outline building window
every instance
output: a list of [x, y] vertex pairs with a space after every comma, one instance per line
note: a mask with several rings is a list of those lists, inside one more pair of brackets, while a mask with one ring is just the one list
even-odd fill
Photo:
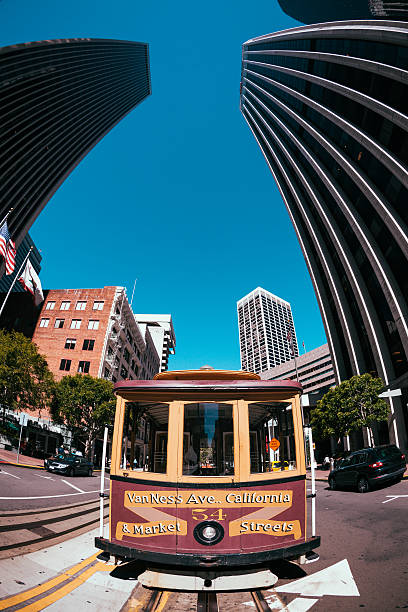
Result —
[[76, 339], [72, 338], [67, 338], [65, 344], [64, 348], [67, 349], [75, 349], [76, 343]]
[[61, 303], [60, 310], [68, 310], [70, 306], [70, 301], [62, 301]]
[[110, 376], [110, 370], [107, 368], [105, 368], [104, 373], [104, 378], [109, 378]]
[[70, 328], [73, 329], [80, 329], [81, 325], [81, 319], [72, 319]]
[[40, 321], [40, 325], [38, 326], [43, 327], [48, 327], [50, 318], [42, 318]]
[[91, 339], [86, 339], [83, 341], [83, 345], [82, 350], [87, 350], [91, 351], [95, 348], [94, 347], [95, 340]]
[[60, 365], [59, 369], [63, 371], [69, 371], [71, 367], [71, 360], [67, 359], [61, 359]]
[[93, 330], [98, 330], [99, 326], [99, 320], [89, 320], [88, 325], [88, 329]]
[[85, 301], [77, 301], [75, 310], [85, 310], [87, 302]]
[[55, 301], [50, 301], [48, 302], [47, 302], [46, 306], [46, 310], [53, 310], [55, 307]]
[[127, 363], [129, 363], [130, 358], [130, 354], [127, 348], [125, 348], [124, 351], [123, 356]]
[[80, 361], [78, 367], [78, 373], [89, 373], [90, 362], [88, 361]]
[[103, 310], [104, 305], [104, 301], [94, 301], [93, 306], [93, 310]]
[[55, 321], [54, 327], [57, 328], [62, 328], [64, 327], [65, 319], [61, 319], [57, 318]]
[[122, 378], [126, 379], [128, 375], [128, 372], [124, 366], [122, 364], [120, 372]]
[[112, 382], [116, 383], [117, 382], [117, 378], [114, 376], [112, 376]]

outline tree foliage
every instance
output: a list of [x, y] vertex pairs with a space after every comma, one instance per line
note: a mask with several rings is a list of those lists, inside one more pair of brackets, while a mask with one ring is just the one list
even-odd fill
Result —
[[0, 329], [0, 402], [3, 407], [3, 416], [5, 408], [16, 410], [42, 410], [50, 407], [54, 395], [55, 387], [53, 375], [50, 371], [45, 357], [39, 354], [37, 346], [29, 339], [22, 334], [14, 331], [9, 333]]
[[339, 385], [329, 390], [317, 404], [316, 408], [311, 411], [311, 423], [316, 437], [322, 439], [334, 436], [338, 442], [341, 437], [349, 434], [353, 431], [366, 427], [371, 431], [372, 423], [388, 420], [389, 408], [386, 402], [378, 396], [384, 385], [380, 378], [374, 378], [368, 373], [350, 378]]
[[85, 453], [88, 458], [91, 453], [93, 443], [102, 432], [105, 426], [113, 424], [115, 409], [115, 399], [112, 382], [87, 375], [78, 374], [74, 376], [64, 376], [57, 385], [56, 398], [53, 407], [53, 417], [56, 422], [62, 422], [80, 437], [85, 437]]

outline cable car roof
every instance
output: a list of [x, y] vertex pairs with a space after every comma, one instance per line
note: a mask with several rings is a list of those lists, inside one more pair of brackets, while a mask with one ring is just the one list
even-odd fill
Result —
[[115, 383], [114, 389], [116, 394], [132, 401], [153, 396], [167, 397], [167, 399], [174, 399], [178, 398], [187, 399], [205, 395], [213, 395], [219, 397], [242, 397], [249, 398], [262, 396], [262, 399], [288, 399], [302, 393], [302, 385], [294, 380], [261, 380], [258, 375], [250, 372], [222, 370], [215, 370], [206, 366], [199, 370], [193, 370], [166, 372], [156, 375], [154, 380], [123, 380]]

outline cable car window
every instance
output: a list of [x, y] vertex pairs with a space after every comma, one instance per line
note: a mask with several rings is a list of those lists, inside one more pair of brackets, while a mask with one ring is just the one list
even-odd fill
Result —
[[121, 469], [129, 469], [137, 471], [160, 473], [167, 473], [167, 445], [168, 437], [169, 405], [164, 403], [153, 403], [127, 402], [125, 409], [120, 465]]
[[206, 476], [215, 476], [230, 475], [234, 473], [233, 419], [233, 404], [219, 403], [191, 403], [184, 406], [183, 464], [183, 475]]
[[292, 405], [284, 402], [266, 402], [262, 403], [252, 403], [248, 405], [250, 440], [250, 469], [252, 473], [281, 472], [296, 469], [296, 452], [292, 409]]

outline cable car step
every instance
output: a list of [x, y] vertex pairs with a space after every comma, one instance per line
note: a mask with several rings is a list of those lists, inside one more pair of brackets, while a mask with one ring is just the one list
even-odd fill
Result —
[[160, 571], [156, 569], [148, 569], [137, 577], [139, 581], [145, 587], [167, 590], [198, 591], [226, 591], [251, 590], [272, 587], [279, 578], [268, 569], [258, 570], [249, 570], [245, 572], [221, 571], [201, 570], [189, 572], [185, 570], [168, 570]]

